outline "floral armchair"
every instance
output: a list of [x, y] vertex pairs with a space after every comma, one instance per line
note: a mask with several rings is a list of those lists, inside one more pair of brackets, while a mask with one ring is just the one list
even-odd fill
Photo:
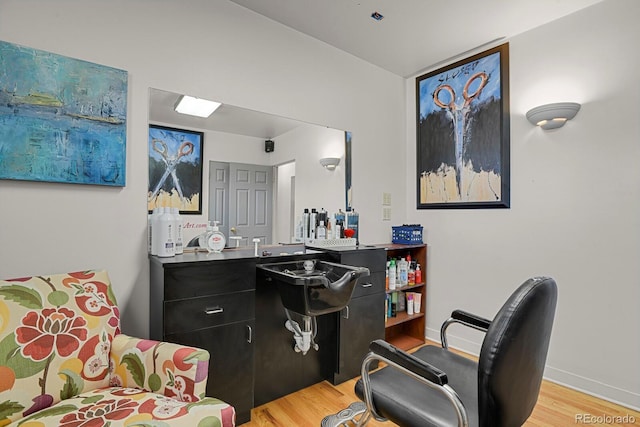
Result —
[[205, 396], [209, 355], [205, 350], [169, 343], [133, 338], [120, 333], [119, 312], [107, 273], [103, 271], [88, 271], [0, 281], [0, 427], [7, 425], [30, 427], [56, 425], [64, 427], [133, 426], [159, 427], [164, 426], [226, 427], [235, 425], [235, 412], [233, 407], [217, 399]]

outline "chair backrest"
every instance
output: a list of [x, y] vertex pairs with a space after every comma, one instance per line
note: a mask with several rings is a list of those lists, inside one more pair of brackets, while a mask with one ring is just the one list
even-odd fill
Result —
[[4, 414], [11, 420], [15, 420], [77, 394], [109, 385], [109, 352], [113, 337], [119, 333], [119, 313], [106, 271], [87, 271], [73, 273], [39, 276], [8, 280], [0, 280], [0, 395], [13, 403]]
[[537, 277], [528, 280], [511, 295], [496, 315], [485, 336], [480, 353], [478, 369], [478, 396], [479, 426], [484, 427], [521, 426], [530, 415], [537, 401], [547, 355], [557, 299], [557, 286], [553, 279], [545, 277]]

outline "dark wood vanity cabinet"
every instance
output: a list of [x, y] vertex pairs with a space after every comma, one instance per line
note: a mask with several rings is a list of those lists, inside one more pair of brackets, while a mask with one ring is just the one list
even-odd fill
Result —
[[[385, 271], [386, 253], [384, 248], [366, 247], [362, 248], [340, 248], [282, 257], [272, 260], [230, 251], [219, 254], [186, 254], [170, 258], [151, 257], [150, 306], [150, 335], [152, 339], [174, 342], [206, 349], [211, 355], [206, 395], [224, 400], [235, 407], [237, 425], [250, 421], [252, 408], [324, 380], [337, 384], [359, 375], [361, 363], [372, 340], [384, 338]], [[262, 262], [283, 262], [292, 259], [317, 259], [370, 268], [370, 275], [359, 280], [348, 305], [343, 310], [316, 317], [317, 327], [315, 340], [319, 350], [310, 349], [305, 355], [295, 351], [293, 333], [285, 328], [287, 317], [276, 285], [268, 280], [255, 265]], [[296, 313], [288, 313], [295, 321], [301, 321]]]
[[178, 258], [164, 259], [151, 257], [151, 274], [150, 335], [152, 339], [167, 341], [206, 349], [210, 354], [209, 374], [206, 394], [226, 401], [235, 407], [238, 425], [249, 421], [253, 405], [255, 326], [255, 259], [227, 259], [215, 261], [181, 262]]
[[337, 313], [337, 339], [336, 367], [331, 379], [335, 385], [360, 375], [363, 357], [367, 354], [370, 342], [377, 339], [384, 339], [385, 333], [384, 311], [385, 307], [385, 276], [386, 254], [384, 248], [364, 248], [345, 250], [327, 250], [333, 261], [348, 265], [366, 267], [370, 270], [370, 276], [359, 279], [350, 302], [341, 312]]

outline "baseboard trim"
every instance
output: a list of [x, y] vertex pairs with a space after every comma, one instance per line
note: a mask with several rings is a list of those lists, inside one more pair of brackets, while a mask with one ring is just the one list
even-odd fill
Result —
[[549, 381], [575, 390], [637, 411], [640, 411], [640, 394], [635, 393], [589, 378], [584, 377], [561, 369], [551, 367], [546, 365], [544, 378]]
[[[598, 398], [632, 409], [636, 411], [640, 411], [640, 394], [626, 390], [589, 378], [581, 376], [571, 372], [546, 365], [544, 379], [549, 381]], [[478, 357], [481, 347], [481, 343], [474, 342], [451, 334], [447, 334], [448, 341], [450, 347]], [[427, 328], [426, 334], [426, 338], [439, 343], [440, 341], [440, 331]]]

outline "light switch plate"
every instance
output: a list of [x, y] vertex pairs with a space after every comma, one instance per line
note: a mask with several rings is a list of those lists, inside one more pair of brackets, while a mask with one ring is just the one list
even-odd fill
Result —
[[383, 206], [390, 206], [391, 204], [391, 193], [385, 192], [383, 192], [383, 203], [382, 201]]
[[383, 221], [390, 221], [391, 219], [391, 208], [389, 207], [384, 207], [383, 210]]

